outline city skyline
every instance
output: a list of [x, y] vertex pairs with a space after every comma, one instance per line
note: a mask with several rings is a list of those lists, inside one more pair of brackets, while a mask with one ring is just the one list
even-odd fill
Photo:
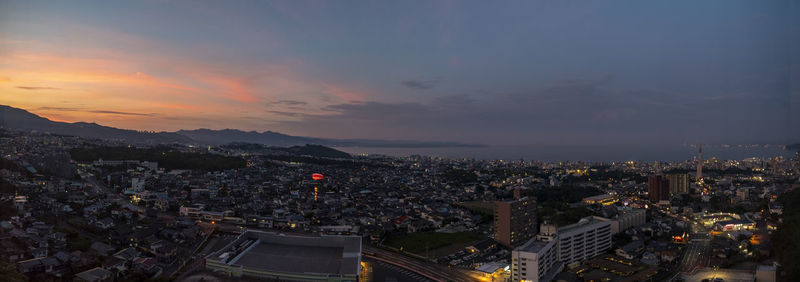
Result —
[[475, 2], [373, 5], [335, 5], [317, 2], [229, 3], [146, 2], [115, 5], [89, 2], [37, 3], [0, 2], [0, 104], [22, 108], [54, 120], [92, 122], [122, 128], [142, 130], [214, 129], [271, 130], [293, 135], [336, 138], [411, 139], [426, 141], [457, 141], [495, 145], [537, 145], [729, 143], [742, 142], [797, 142], [800, 117], [796, 69], [797, 19], [791, 16], [798, 8], [790, 2], [756, 3], [744, 2], [672, 3], [668, 5], [620, 2], [599, 4], [525, 3], [521, 6], [487, 5]]

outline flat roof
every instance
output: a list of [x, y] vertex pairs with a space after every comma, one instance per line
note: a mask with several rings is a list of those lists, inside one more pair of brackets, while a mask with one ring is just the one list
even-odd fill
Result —
[[572, 231], [592, 224], [599, 223], [606, 223], [610, 226], [610, 222], [606, 221], [602, 221], [597, 219], [593, 216], [589, 216], [587, 217], [581, 218], [577, 223], [558, 228], [558, 232], [559, 234], [571, 232]]
[[543, 248], [552, 242], [550, 242], [538, 240], [534, 238], [529, 241], [523, 245], [517, 248], [517, 250], [527, 252], [533, 253], [537, 253]]
[[248, 268], [274, 272], [320, 274], [358, 275], [360, 269], [361, 249], [361, 236], [333, 236], [329, 235], [315, 236], [307, 236], [287, 235], [270, 232], [256, 231], [249, 230], [221, 249], [208, 255], [207, 259], [221, 264], [236, 265]]
[[491, 274], [502, 268], [504, 268], [508, 266], [508, 264], [500, 262], [490, 262], [483, 265], [476, 269], [478, 271], [485, 273]]
[[333, 247], [303, 246], [268, 243], [260, 243], [244, 254], [234, 263], [245, 267], [284, 272], [307, 273], [340, 273], [342, 262], [342, 257], [343, 247]]

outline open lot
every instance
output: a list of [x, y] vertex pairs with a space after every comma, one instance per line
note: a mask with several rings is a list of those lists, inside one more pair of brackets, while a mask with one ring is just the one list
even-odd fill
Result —
[[492, 202], [484, 201], [470, 201], [466, 202], [462, 202], [458, 204], [470, 210], [478, 213], [487, 215], [492, 216], [493, 212], [494, 206]]
[[445, 233], [429, 232], [422, 232], [418, 233], [414, 233], [389, 237], [383, 244], [416, 254], [425, 255], [426, 250], [433, 254], [437, 249], [455, 247], [455, 249], [459, 249], [483, 238], [470, 232]]

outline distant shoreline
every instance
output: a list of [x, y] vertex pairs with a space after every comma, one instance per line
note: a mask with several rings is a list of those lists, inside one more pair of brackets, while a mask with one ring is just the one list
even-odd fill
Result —
[[[517, 160], [558, 161], [620, 162], [625, 161], [689, 161], [695, 158], [697, 154], [697, 148], [689, 145], [659, 146], [594, 146], [590, 145], [580, 146], [537, 146], [529, 145], [507, 146], [491, 145], [482, 147], [427, 147], [423, 148], [401, 147], [331, 146], [334, 148], [355, 155], [364, 154], [402, 157], [416, 155], [457, 159], [505, 160], [510, 161]], [[703, 146], [703, 158], [707, 160], [714, 158], [721, 160], [743, 160], [749, 158], [793, 157], [795, 153], [784, 146], [752, 147], [745, 147], [731, 146], [726, 148], [721, 146]]]

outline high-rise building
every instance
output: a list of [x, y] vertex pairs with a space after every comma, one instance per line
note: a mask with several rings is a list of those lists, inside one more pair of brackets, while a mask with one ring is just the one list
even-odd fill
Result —
[[665, 175], [650, 175], [648, 178], [648, 198], [651, 203], [658, 203], [659, 201], [668, 200], [670, 192], [669, 187], [669, 181]]
[[701, 182], [702, 180], [702, 166], [703, 162], [702, 157], [702, 145], [699, 145], [698, 150], [697, 168], [696, 175], [696, 180], [697, 182]]
[[494, 204], [494, 239], [499, 243], [509, 247], [520, 245], [538, 233], [538, 229], [536, 213], [536, 200], [525, 197], [519, 199], [510, 201], [496, 201]]
[[669, 182], [669, 191], [671, 195], [684, 194], [688, 193], [689, 181], [688, 174], [682, 173], [678, 174], [667, 174], [667, 178]]

